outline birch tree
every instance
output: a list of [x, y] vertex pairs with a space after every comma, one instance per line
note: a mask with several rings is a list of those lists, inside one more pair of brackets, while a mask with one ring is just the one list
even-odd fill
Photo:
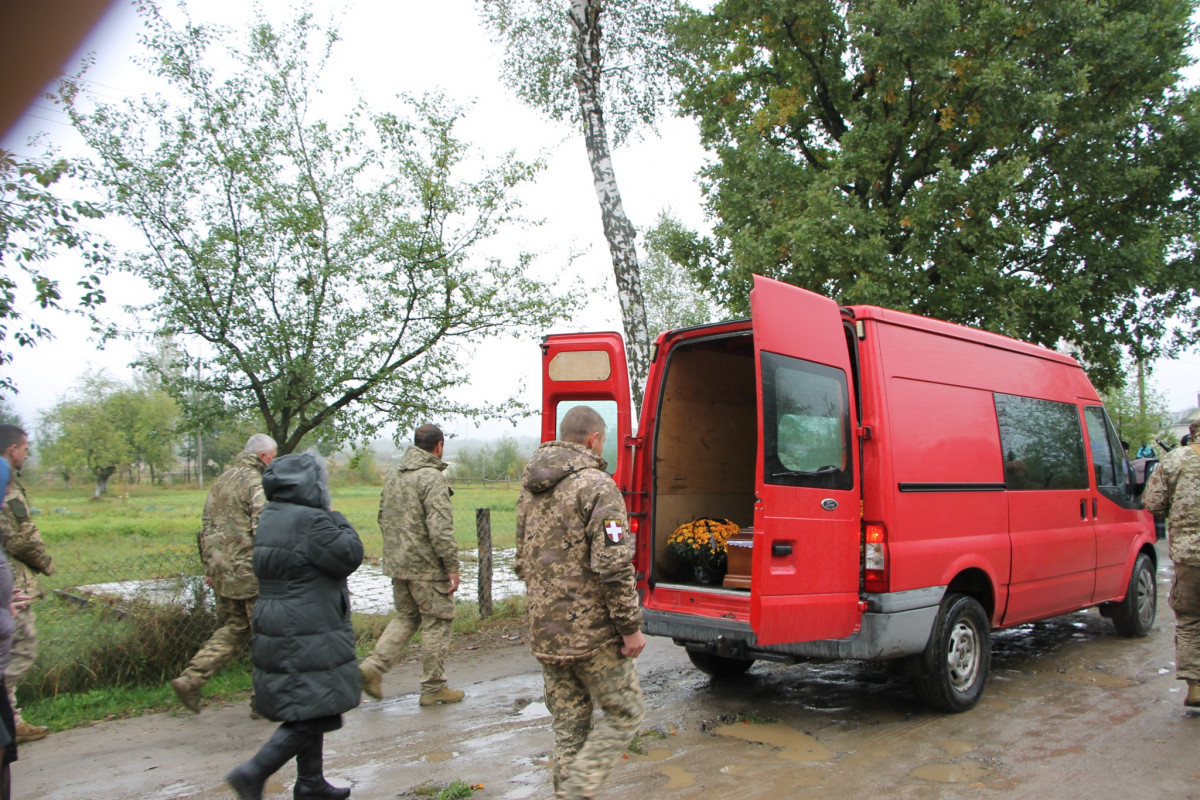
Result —
[[506, 49], [501, 76], [520, 98], [556, 121], [567, 121], [581, 128], [610, 253], [623, 322], [630, 377], [636, 407], [641, 405], [643, 380], [648, 370], [651, 341], [635, 239], [637, 231], [625, 213], [611, 156], [611, 143], [620, 144], [641, 125], [653, 128], [658, 114], [669, 100], [667, 25], [678, 9], [671, 0], [477, 0], [484, 19]]

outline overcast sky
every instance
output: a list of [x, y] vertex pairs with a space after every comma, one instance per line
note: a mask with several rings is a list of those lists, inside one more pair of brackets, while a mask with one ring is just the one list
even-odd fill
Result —
[[[361, 96], [376, 111], [390, 107], [396, 94], [440, 89], [455, 101], [474, 104], [458, 135], [485, 152], [498, 155], [512, 149], [526, 160], [545, 155], [549, 168], [523, 193], [528, 217], [545, 219], [547, 224], [526, 234], [524, 248], [542, 253], [538, 268], [545, 275], [559, 274], [572, 252], [585, 251], [571, 269], [599, 291], [585, 313], [557, 330], [622, 330], [611, 268], [582, 139], [566, 126], [553, 125], [515, 99], [496, 78], [501, 53], [478, 23], [473, 0], [357, 0], [351, 3], [312, 0], [318, 20], [333, 14], [342, 36], [321, 84], [333, 103]], [[700, 192], [694, 176], [705, 159], [693, 123], [669, 117], [660, 127], [660, 134], [614, 151], [614, 162], [627, 213], [637, 228], [649, 228], [666, 208], [694, 227], [704, 227]], [[36, 427], [37, 414], [59, 400], [87, 368], [104, 368], [116, 377], [127, 377], [134, 346], [117, 342], [101, 352], [89, 339], [86, 326], [62, 315], [37, 316], [56, 333], [56, 340], [18, 350], [9, 371], [21, 392], [12, 400], [28, 426]], [[91, 87], [105, 102], [149, 91], [149, 78], [130, 59], [141, 51], [135, 39], [141, 27], [131, 7], [120, 1], [77, 54], [95, 53]], [[538, 404], [539, 335], [487, 346], [472, 362], [473, 392], [493, 398], [517, 394], [533, 407]], [[68, 155], [84, 155], [83, 145], [61, 112], [48, 101], [38, 100], [0, 146], [29, 154], [26, 138], [43, 131], [52, 145]], [[1176, 361], [1157, 364], [1153, 381], [1173, 410], [1197, 406], [1200, 389], [1200, 357], [1193, 353]], [[242, 28], [251, 17], [251, 4], [241, 0], [205, 0], [191, 4], [192, 18]], [[111, 314], [124, 303], [138, 302], [139, 287], [116, 276], [105, 283]], [[501, 424], [449, 423], [448, 431], [459, 436], [497, 436], [513, 429]], [[262, 4], [271, 20], [285, 20], [288, 2], [271, 0]], [[516, 433], [537, 435], [537, 424], [532, 419], [518, 427]]]

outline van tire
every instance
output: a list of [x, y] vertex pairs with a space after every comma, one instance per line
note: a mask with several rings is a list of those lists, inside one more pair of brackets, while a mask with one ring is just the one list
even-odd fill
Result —
[[928, 705], [939, 710], [958, 713], [968, 710], [976, 704], [983, 692], [990, 670], [991, 653], [990, 624], [984, 609], [972, 596], [952, 594], [943, 599], [932, 635], [921, 659], [921, 673], [913, 680], [916, 693]]
[[1151, 631], [1156, 617], [1157, 601], [1157, 590], [1156, 577], [1153, 562], [1146, 553], [1140, 553], [1135, 561], [1125, 599], [1117, 603], [1107, 604], [1106, 615], [1110, 617], [1118, 633], [1127, 637], [1144, 637]]
[[701, 671], [715, 678], [734, 678], [745, 674], [754, 662], [754, 659], [743, 659], [733, 658], [702, 652], [687, 650], [688, 655], [694, 666]]

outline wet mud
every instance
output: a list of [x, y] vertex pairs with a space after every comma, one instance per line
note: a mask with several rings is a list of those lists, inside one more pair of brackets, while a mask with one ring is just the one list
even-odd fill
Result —
[[[935, 798], [1200, 798], [1200, 714], [1182, 707], [1182, 682], [1174, 680], [1173, 617], [1165, 602], [1170, 567], [1163, 558], [1158, 619], [1150, 637], [1123, 639], [1094, 609], [995, 633], [990, 682], [977, 708], [962, 714], [939, 714], [922, 707], [906, 680], [884, 665], [853, 662], [813, 663], [791, 666], [757, 663], [744, 677], [720, 682], [694, 670], [681, 648], [654, 638], [638, 665], [649, 711], [638, 747], [617, 765], [599, 798], [825, 798], [874, 797], [920, 800]], [[385, 677], [386, 700], [363, 703], [326, 742], [326, 775], [336, 785], [351, 786], [357, 799], [428, 797], [422, 792], [457, 779], [480, 786], [475, 798], [550, 798], [551, 721], [541, 698], [540, 669], [519, 641], [455, 651], [448, 664], [449, 678], [468, 695], [461, 705], [421, 709], [417, 702], [418, 663], [404, 663]], [[159, 714], [62, 733], [23, 747], [14, 772], [15, 797], [56, 798], [229, 798], [220, 778], [270, 736], [272, 722], [250, 720], [245, 705], [209, 706], [201, 715]], [[288, 766], [269, 783], [267, 797], [289, 798], [295, 768]]]

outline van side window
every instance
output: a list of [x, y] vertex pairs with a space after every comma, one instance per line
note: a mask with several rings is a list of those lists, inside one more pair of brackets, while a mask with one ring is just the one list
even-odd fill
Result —
[[845, 373], [835, 368], [763, 351], [762, 361], [764, 440], [764, 481], [771, 484], [837, 489], [853, 489], [853, 477], [850, 453], [849, 395]]
[[1097, 489], [1100, 493], [1126, 507], [1137, 507], [1133, 502], [1126, 457], [1121, 445], [1120, 439], [1102, 406], [1087, 406], [1085, 410], [1085, 416]]
[[1088, 489], [1090, 485], [1078, 408], [1073, 404], [995, 393], [994, 397], [1004, 460], [1006, 488], [1012, 490]]

